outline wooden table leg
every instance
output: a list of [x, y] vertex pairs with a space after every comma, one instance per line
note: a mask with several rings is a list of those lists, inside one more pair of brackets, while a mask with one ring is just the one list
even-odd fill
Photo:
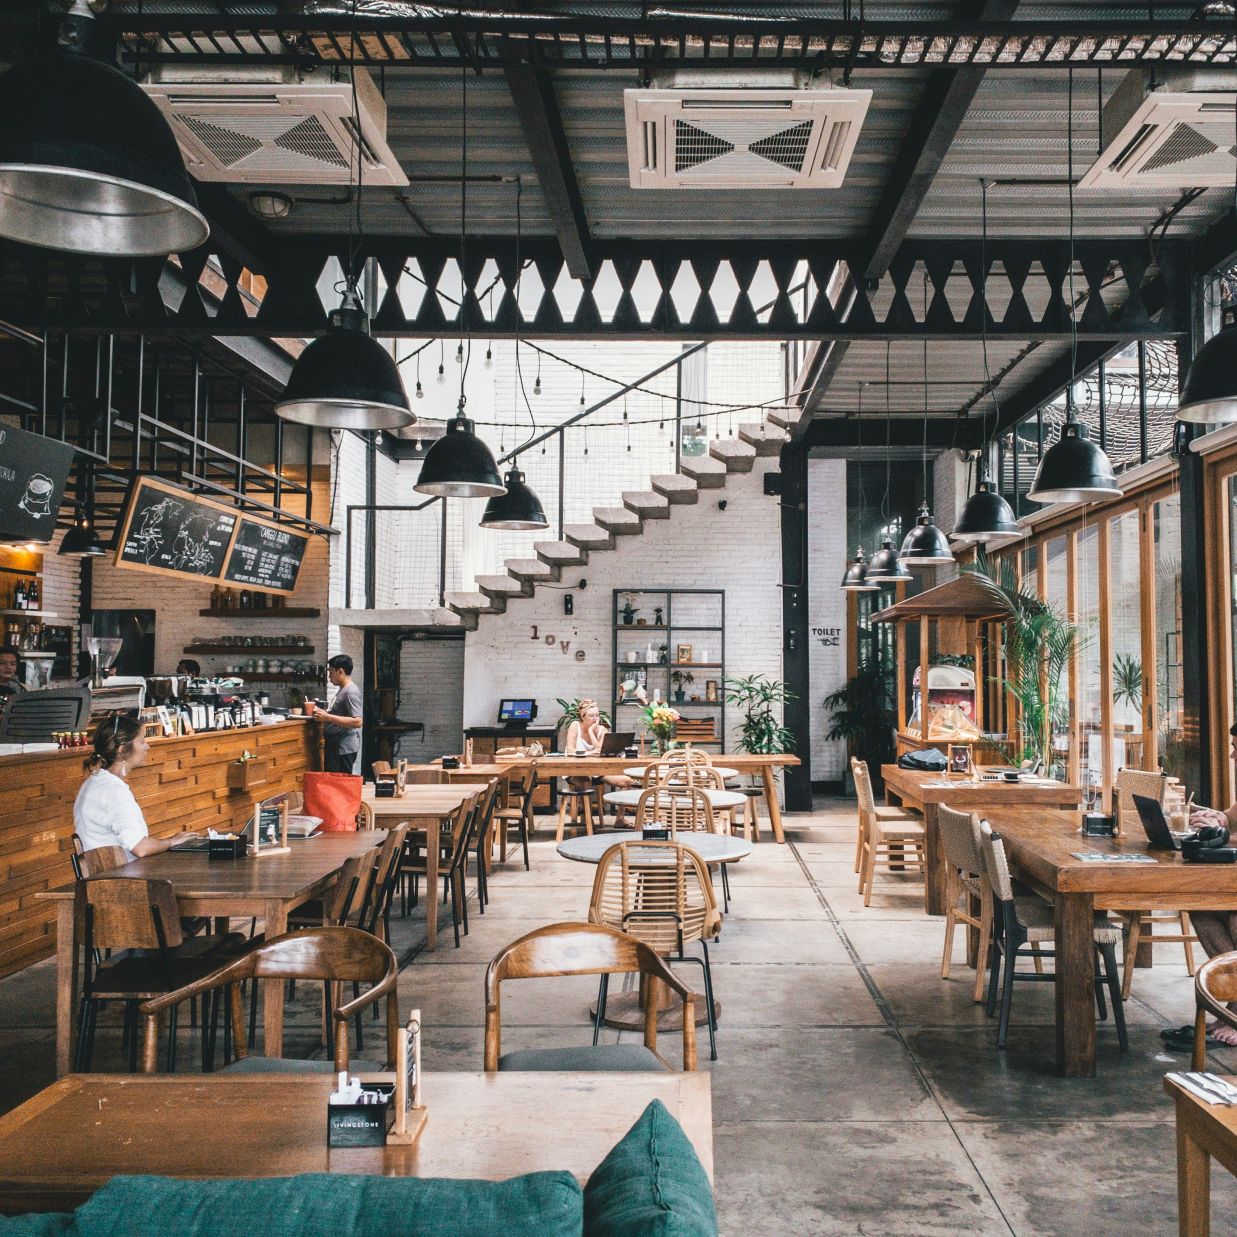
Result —
[[785, 840], [777, 793], [774, 771], [773, 765], [765, 765], [762, 769], [762, 778], [772, 831], [776, 842], [784, 844]]
[[925, 908], [928, 915], [943, 916], [947, 909], [947, 870], [943, 848], [940, 837], [938, 810], [936, 803], [924, 803], [923, 808], [923, 817], [925, 836], [926, 868], [925, 879]]
[[[265, 1056], [273, 1058], [282, 1058], [283, 1044], [284, 980], [280, 979], [263, 980], [263, 1045]], [[282, 900], [271, 900], [266, 903], [263, 917], [266, 939], [270, 940], [287, 932], [287, 908]]]
[[57, 971], [56, 1004], [56, 1076], [61, 1078], [72, 1070], [79, 977], [79, 958], [82, 942], [76, 898], [65, 898], [57, 902]]
[[1176, 1125], [1179, 1227], [1179, 1237], [1210, 1237], [1210, 1156], [1193, 1137], [1189, 1128], [1189, 1115], [1185, 1105], [1178, 1103]]
[[1094, 910], [1092, 894], [1058, 894], [1055, 903], [1055, 930], [1056, 1062], [1058, 1074], [1067, 1077], [1094, 1077], [1096, 1070], [1096, 1015], [1094, 991]]
[[426, 824], [426, 915], [427, 951], [436, 950], [437, 936], [438, 910], [437, 880], [439, 876], [440, 820], [431, 818]]

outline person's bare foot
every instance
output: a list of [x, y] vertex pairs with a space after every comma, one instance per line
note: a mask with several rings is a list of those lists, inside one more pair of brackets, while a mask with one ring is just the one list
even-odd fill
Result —
[[1210, 1039], [1228, 1046], [1237, 1047], [1237, 1029], [1217, 1021], [1207, 1024], [1207, 1034]]

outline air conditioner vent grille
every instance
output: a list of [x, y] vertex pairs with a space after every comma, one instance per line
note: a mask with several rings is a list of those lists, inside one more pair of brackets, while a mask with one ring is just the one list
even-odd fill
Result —
[[675, 170], [680, 173], [691, 168], [695, 168], [720, 157], [734, 150], [734, 144], [680, 118], [674, 121], [675, 133]]
[[814, 126], [812, 121], [805, 121], [751, 143], [748, 149], [752, 153], [766, 158], [784, 168], [800, 172], [803, 168]]
[[232, 166], [261, 148], [262, 143], [247, 134], [202, 120], [194, 116], [183, 116], [183, 123], [223, 165]]
[[[1231, 145], [1226, 149], [1218, 142], [1207, 136], [1200, 128], [1205, 128], [1217, 131], [1222, 128], [1219, 124], [1196, 127], [1188, 124], [1180, 124], [1173, 127], [1169, 134], [1144, 164], [1144, 168], [1148, 173], [1169, 167], [1177, 168], [1197, 160], [1202, 160], [1205, 166], [1197, 170], [1210, 170], [1210, 163], [1215, 162], [1215, 170], [1221, 169], [1232, 156]], [[1224, 151], [1224, 158], [1212, 161], [1208, 157]]]
[[275, 140], [275, 145], [308, 158], [339, 167], [347, 168], [347, 163], [329, 137], [321, 122], [314, 116], [310, 116]]

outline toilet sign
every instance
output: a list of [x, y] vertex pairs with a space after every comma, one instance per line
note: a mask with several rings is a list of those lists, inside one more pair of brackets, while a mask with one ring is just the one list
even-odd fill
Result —
[[842, 627], [811, 627], [812, 638], [825, 648], [837, 648], [841, 647]]
[[0, 541], [33, 542], [45, 543], [51, 540], [56, 527], [57, 516], [74, 455], [73, 448], [66, 443], [6, 425], [0, 425]]

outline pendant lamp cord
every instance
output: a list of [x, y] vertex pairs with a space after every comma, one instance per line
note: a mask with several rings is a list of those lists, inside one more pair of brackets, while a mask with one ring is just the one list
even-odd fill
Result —
[[1075, 246], [1075, 211], [1073, 157], [1073, 112], [1074, 72], [1071, 66], [1068, 71], [1067, 102], [1067, 177], [1068, 199], [1069, 263], [1068, 269], [1069, 307], [1071, 330], [1071, 353], [1070, 376], [1067, 398], [1067, 421], [1071, 419], [1070, 413], [1075, 409], [1073, 392], [1077, 374], [1077, 313], [1075, 301], [1074, 278]]
[[[986, 292], [988, 279], [987, 251], [988, 223], [988, 196], [989, 182], [981, 178], [981, 261], [980, 265], [981, 285], [981, 342], [985, 384], [991, 399], [996, 425], [1000, 424], [999, 396], [991, 377], [987, 330], [989, 309]], [[987, 480], [987, 458], [990, 445], [990, 437], [988, 429], [988, 414], [985, 410], [977, 480]]]
[[471, 328], [469, 312], [468, 279], [466, 256], [467, 232], [467, 168], [468, 146], [467, 96], [468, 67], [466, 60], [461, 69], [461, 180], [460, 184], [461, 202], [460, 269], [461, 286], [460, 309], [461, 326], [465, 339], [465, 349], [460, 378], [460, 388], [458, 416], [463, 417], [466, 404], [466, 381], [471, 355]]
[[[352, 116], [354, 125], [356, 158], [355, 200], [352, 209], [347, 214], [347, 268], [345, 272], [345, 289], [359, 296], [363, 259], [362, 193], [363, 189], [363, 150], [360, 136], [362, 132], [359, 113], [359, 104], [356, 80], [356, 68], [352, 67], [350, 74]], [[352, 56], [356, 55], [358, 0], [352, 0], [350, 8], [349, 49]]]
[[888, 537], [889, 514], [888, 505], [890, 493], [891, 477], [891, 420], [890, 397], [891, 367], [891, 341], [886, 341], [885, 382], [886, 428], [886, 480], [881, 510], [882, 520], [882, 532]]
[[857, 460], [859, 499], [859, 511], [858, 534], [856, 545], [857, 549], [861, 548], [865, 533], [864, 523], [866, 516], [866, 497], [862, 451], [862, 427], [864, 382], [859, 382], [858, 387], [857, 432]]
[[[522, 230], [522, 181], [517, 175], [516, 182], [516, 221], [517, 225], [515, 255], [516, 274], [515, 293], [515, 319], [516, 323], [515, 340], [515, 364], [517, 379], [521, 395], [530, 420], [529, 435], [513, 454], [513, 465], [518, 459], [519, 453], [536, 437], [537, 429], [534, 413], [525, 388], [520, 357], [520, 327], [522, 320], [522, 311], [520, 307], [520, 294], [522, 283], [522, 259], [521, 252]], [[559, 450], [563, 449], [562, 437], [560, 433]]]
[[[921, 460], [922, 466], [922, 492], [924, 505], [928, 506], [928, 475], [927, 456], [928, 422], [929, 407], [928, 402], [928, 345], [926, 335], [922, 345], [923, 351], [923, 427]], [[925, 271], [923, 285], [923, 307], [926, 321], [928, 299], [927, 290], [927, 276]]]

